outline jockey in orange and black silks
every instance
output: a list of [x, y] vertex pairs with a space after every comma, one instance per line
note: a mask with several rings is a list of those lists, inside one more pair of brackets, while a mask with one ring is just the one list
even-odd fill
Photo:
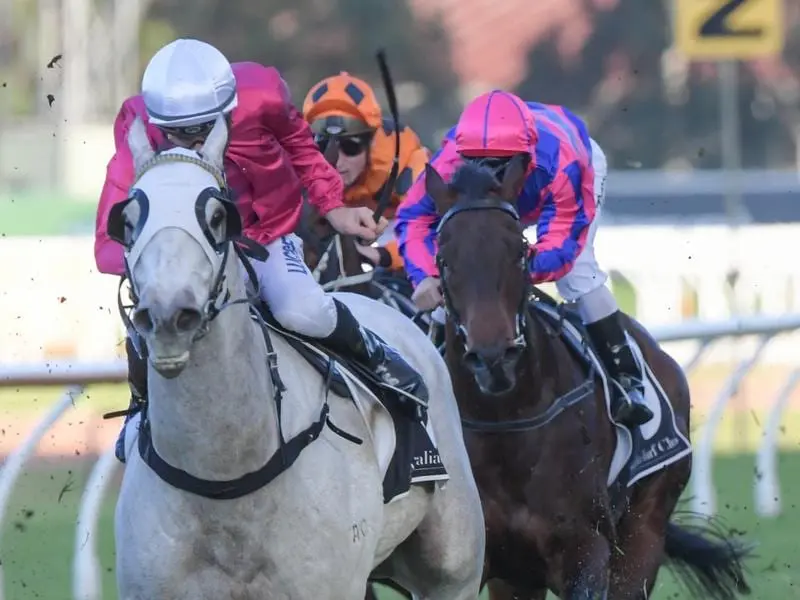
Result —
[[[343, 71], [319, 82], [310, 89], [303, 104], [303, 113], [322, 149], [334, 135], [339, 145], [339, 155], [336, 166], [345, 184], [344, 203], [351, 206], [367, 206], [374, 211], [389, 178], [396, 151], [396, 128], [392, 119], [384, 118], [373, 89], [364, 81]], [[407, 126], [399, 125], [400, 146], [398, 174], [389, 204], [383, 214], [390, 220], [414, 181], [423, 171], [429, 159], [429, 153], [413, 130]], [[378, 240], [378, 248], [358, 246], [359, 250], [373, 265], [393, 269], [402, 269], [403, 265], [391, 227]]]
[[[532, 283], [555, 282], [560, 295], [567, 301], [576, 303], [594, 344], [610, 373], [626, 391], [614, 401], [614, 419], [630, 425], [641, 425], [654, 416], [645, 404], [642, 374], [627, 339], [616, 300], [606, 285], [607, 277], [596, 261], [593, 246], [598, 223], [597, 216], [604, 200], [607, 165], [603, 149], [589, 136], [585, 123], [565, 107], [523, 101], [513, 94], [496, 90], [476, 98], [466, 106], [457, 124], [444, 137], [441, 147], [430, 163], [447, 181], [463, 161], [477, 161], [492, 168], [500, 180], [506, 164], [516, 155], [523, 154], [528, 158], [527, 176], [518, 198], [517, 207], [523, 224], [536, 226], [537, 238], [528, 263]], [[414, 299], [421, 310], [432, 310], [443, 305], [436, 255], [436, 232], [440, 218], [433, 199], [426, 193], [424, 173], [414, 184], [397, 211], [395, 230], [407, 272], [415, 288]]]

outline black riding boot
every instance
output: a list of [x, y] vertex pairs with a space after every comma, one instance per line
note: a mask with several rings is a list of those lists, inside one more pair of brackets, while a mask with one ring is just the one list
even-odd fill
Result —
[[[337, 324], [334, 332], [322, 341], [332, 350], [354, 360], [378, 376], [382, 382], [420, 400], [426, 407], [428, 402], [428, 390], [420, 374], [401, 357], [398, 352], [384, 342], [377, 334], [362, 327], [346, 306], [334, 298], [337, 310]], [[417, 419], [424, 415], [424, 407], [399, 393], [400, 400]]]
[[126, 350], [128, 365], [128, 381], [131, 397], [127, 415], [126, 416], [115, 446], [115, 454], [117, 459], [122, 463], [126, 462], [124, 442], [126, 427], [131, 418], [141, 409], [147, 397], [147, 363], [146, 359], [139, 356], [129, 336], [126, 340]]
[[594, 323], [588, 324], [586, 328], [599, 355], [610, 374], [621, 386], [625, 390], [625, 394], [613, 393], [612, 416], [615, 421], [630, 427], [641, 425], [651, 420], [654, 415], [644, 402], [644, 388], [642, 375], [625, 335], [625, 330], [621, 322], [621, 313], [618, 311]]

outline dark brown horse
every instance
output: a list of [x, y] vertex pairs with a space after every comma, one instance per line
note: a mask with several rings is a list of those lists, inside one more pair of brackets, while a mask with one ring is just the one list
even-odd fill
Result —
[[305, 201], [301, 220], [295, 233], [302, 239], [306, 264], [317, 276], [318, 281], [323, 285], [346, 279], [338, 289], [364, 295], [373, 295], [368, 279], [360, 283], [352, 279], [364, 274], [363, 263], [367, 262], [356, 249], [355, 241], [352, 237], [338, 235], [332, 227], [317, 211], [311, 204]]
[[[616, 480], [609, 484], [612, 457], [621, 442], [607, 413], [605, 379], [599, 361], [587, 362], [586, 338], [572, 345], [565, 331], [581, 334], [581, 324], [542, 298], [534, 302], [528, 272], [529, 250], [515, 204], [525, 176], [525, 160], [516, 156], [507, 167], [501, 183], [490, 169], [466, 163], [448, 186], [430, 165], [425, 185], [440, 214], [438, 262], [448, 314], [446, 356], [464, 424], [467, 447], [484, 506], [487, 535], [487, 578], [501, 581], [492, 590], [492, 598], [544, 599], [549, 589], [564, 599], [644, 599], [649, 597], [662, 563], [673, 564], [690, 591], [704, 598], [732, 599], [738, 593], [750, 593], [741, 565], [750, 550], [719, 535], [707, 524], [690, 529], [669, 521], [691, 473], [689, 437], [690, 390], [682, 370], [631, 317], [626, 324], [651, 372], [674, 419], [661, 419], [658, 427], [671, 428], [672, 438], [651, 437], [647, 447], [651, 454], [668, 448], [682, 440], [685, 451], [670, 464], [653, 463], [652, 471], [635, 477], [636, 461], [629, 461]], [[647, 456], [633, 442], [632, 458], [644, 460]], [[645, 440], [645, 434], [623, 430], [633, 439]]]

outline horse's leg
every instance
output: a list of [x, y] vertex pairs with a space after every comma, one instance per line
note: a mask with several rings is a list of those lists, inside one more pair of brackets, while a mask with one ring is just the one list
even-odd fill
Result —
[[[412, 592], [414, 600], [475, 600], [480, 594], [485, 536], [482, 515], [471, 522], [463, 516], [463, 512], [452, 510], [463, 498], [454, 495], [458, 481], [453, 478], [445, 490], [437, 490], [439, 506], [435, 506], [413, 534], [396, 549], [392, 559], [396, 579]], [[440, 504], [446, 505], [443, 512]], [[445, 491], [452, 495], [445, 495]]]
[[[647, 478], [635, 486], [629, 509], [623, 516], [618, 525], [618, 547], [613, 554], [611, 564], [610, 596], [615, 600], [636, 600], [648, 598], [655, 584], [656, 578], [664, 557], [666, 529], [670, 518], [690, 476], [691, 470], [691, 458], [687, 457], [657, 474]], [[679, 365], [658, 347], [656, 343], [636, 321], [631, 320], [629, 326], [651, 368], [661, 384], [672, 404], [680, 430], [688, 437], [690, 406], [690, 391], [688, 382]]]
[[663, 558], [665, 527], [668, 515], [664, 515], [663, 504], [657, 496], [648, 494], [648, 503], [639, 509], [626, 514], [619, 525], [619, 548], [614, 550], [611, 563], [610, 597], [614, 600], [644, 600], [650, 597]]
[[601, 534], [594, 530], [583, 531], [571, 536], [566, 536], [560, 540], [563, 549], [560, 557], [555, 558], [554, 563], [559, 560], [560, 564], [562, 599], [567, 600], [606, 600], [608, 596], [610, 553], [610, 546], [608, 540]]

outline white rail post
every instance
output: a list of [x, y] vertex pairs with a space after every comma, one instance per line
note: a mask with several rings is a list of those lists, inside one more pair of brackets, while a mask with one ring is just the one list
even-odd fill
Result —
[[[68, 388], [57, 402], [53, 404], [49, 412], [40, 421], [23, 443], [10, 453], [7, 459], [0, 469], [0, 543], [2, 539], [4, 519], [11, 493], [24, 465], [36, 449], [41, 440], [47, 432], [73, 404], [75, 399], [81, 395], [84, 389], [83, 385], [73, 385]], [[5, 600], [5, 586], [3, 565], [0, 561], [0, 600]]]
[[754, 496], [756, 512], [759, 516], [774, 517], [781, 513], [780, 484], [776, 458], [780, 426], [783, 414], [794, 390], [800, 382], [800, 367], [796, 367], [787, 378], [783, 386], [775, 396], [757, 453], [754, 486]]
[[687, 377], [698, 365], [715, 339], [705, 339], [699, 343], [692, 358], [682, 365], [681, 367]]
[[715, 434], [728, 402], [752, 367], [757, 363], [764, 349], [775, 335], [770, 333], [761, 337], [757, 348], [749, 358], [741, 362], [727, 380], [712, 406], [711, 413], [700, 429], [699, 439], [694, 451], [694, 456], [692, 472], [692, 480], [693, 492], [692, 505], [695, 512], [708, 516], [714, 515], [716, 511], [716, 495], [713, 480], [713, 446]]
[[74, 541], [73, 578], [73, 600], [103, 600], [102, 585], [102, 572], [98, 551], [98, 531], [99, 517], [102, 510], [104, 497], [115, 472], [120, 465], [115, 456], [115, 445], [113, 444], [97, 460], [92, 470], [81, 500]]

